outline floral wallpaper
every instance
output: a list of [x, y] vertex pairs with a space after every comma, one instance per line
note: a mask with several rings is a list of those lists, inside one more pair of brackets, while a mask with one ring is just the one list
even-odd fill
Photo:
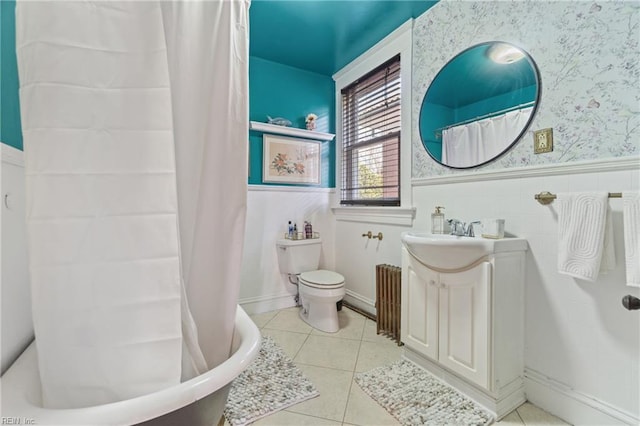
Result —
[[[427, 89], [438, 71], [456, 54], [468, 47], [485, 41], [502, 40], [521, 46], [530, 54], [538, 66], [542, 83], [540, 106], [529, 129], [515, 147], [497, 160], [476, 170], [492, 170], [640, 155], [640, 2], [622, 1], [523, 1], [505, 2], [451, 1], [443, 0], [415, 20], [413, 36], [412, 145], [413, 154], [412, 177], [418, 178], [462, 172], [444, 167], [432, 160], [422, 145], [418, 128], [420, 107]], [[534, 155], [532, 130], [553, 127], [554, 152]]]

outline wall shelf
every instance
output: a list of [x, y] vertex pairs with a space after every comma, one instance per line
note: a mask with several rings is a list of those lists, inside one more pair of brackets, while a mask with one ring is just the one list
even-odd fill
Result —
[[256, 131], [267, 133], [276, 134], [301, 138], [325, 141], [331, 141], [335, 136], [334, 134], [289, 127], [254, 121], [250, 121], [250, 129]]

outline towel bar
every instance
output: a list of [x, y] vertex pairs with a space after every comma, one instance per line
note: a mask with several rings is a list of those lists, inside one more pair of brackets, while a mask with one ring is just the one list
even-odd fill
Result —
[[[534, 197], [540, 204], [545, 205], [550, 204], [552, 201], [556, 199], [556, 194], [551, 193], [547, 191], [544, 191], [537, 194], [536, 193]], [[619, 193], [608, 193], [608, 197], [611, 198], [620, 198], [622, 197], [622, 193], [618, 192]]]

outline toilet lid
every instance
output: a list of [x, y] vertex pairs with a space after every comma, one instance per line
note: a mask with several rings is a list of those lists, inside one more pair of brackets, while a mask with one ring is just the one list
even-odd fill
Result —
[[344, 283], [344, 277], [336, 272], [325, 270], [318, 270], [314, 271], [305, 272], [300, 274], [300, 279], [304, 282], [313, 286], [324, 287], [332, 286], [330, 287], [338, 286]]

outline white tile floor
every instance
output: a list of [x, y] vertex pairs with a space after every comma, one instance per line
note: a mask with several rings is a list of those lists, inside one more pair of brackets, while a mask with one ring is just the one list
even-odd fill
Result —
[[[361, 390], [354, 380], [354, 373], [368, 370], [400, 359], [403, 351], [391, 339], [376, 335], [376, 323], [345, 307], [339, 313], [340, 331], [332, 334], [318, 331], [309, 326], [298, 317], [298, 308], [289, 308], [251, 316], [263, 334], [272, 337], [316, 386], [321, 396], [301, 403], [262, 419], [254, 424], [259, 426], [272, 425], [398, 425], [397, 421], [372, 399]], [[506, 426], [537, 425], [566, 425], [566, 423], [529, 403], [525, 403], [497, 424]]]

